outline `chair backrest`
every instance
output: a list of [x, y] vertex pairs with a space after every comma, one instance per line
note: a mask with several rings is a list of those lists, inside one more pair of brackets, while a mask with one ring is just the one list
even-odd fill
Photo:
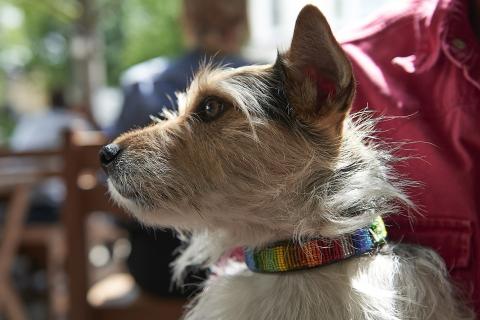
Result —
[[98, 211], [109, 212], [120, 216], [124, 216], [121, 210], [112, 203], [108, 197], [104, 179], [98, 158], [99, 149], [105, 144], [106, 138], [99, 132], [66, 132], [65, 137], [65, 144], [63, 157], [64, 161], [64, 175], [67, 193], [62, 215], [64, 224], [67, 244], [67, 269], [69, 292], [69, 319], [76, 320], [92, 319], [92, 309], [87, 301], [87, 294], [89, 286], [88, 263], [86, 241], [86, 220], [89, 214]]
[[101, 308], [94, 308], [87, 302], [87, 296], [89, 285], [86, 232], [86, 221], [90, 213], [99, 211], [113, 214], [121, 219], [130, 220], [130, 216], [126, 214], [110, 200], [107, 191], [104, 174], [101, 168], [98, 154], [101, 147], [107, 142], [105, 137], [99, 132], [68, 132], [65, 137], [65, 144], [63, 156], [64, 162], [64, 173], [67, 192], [64, 210], [62, 214], [67, 242], [67, 268], [69, 292], [69, 319], [74, 320], [109, 319], [163, 319], [168, 320], [180, 318], [186, 301], [182, 299], [153, 298], [145, 294], [133, 305], [116, 308], [107, 307]]

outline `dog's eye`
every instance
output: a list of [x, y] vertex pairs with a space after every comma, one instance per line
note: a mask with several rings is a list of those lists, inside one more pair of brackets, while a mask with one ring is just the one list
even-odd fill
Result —
[[199, 106], [196, 113], [203, 121], [211, 121], [217, 118], [222, 114], [225, 109], [225, 103], [218, 99], [219, 98], [215, 98], [209, 97], [211, 98], [206, 98]]

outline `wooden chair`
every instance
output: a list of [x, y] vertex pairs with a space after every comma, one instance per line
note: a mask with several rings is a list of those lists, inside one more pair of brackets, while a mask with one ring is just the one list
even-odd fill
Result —
[[25, 220], [29, 205], [30, 194], [34, 186], [46, 178], [54, 176], [61, 177], [62, 170], [60, 161], [60, 155], [59, 151], [14, 152], [3, 149], [0, 153], [0, 193], [8, 202], [0, 239], [0, 315], [4, 309], [9, 319], [20, 320], [28, 318], [21, 299], [15, 290], [10, 278], [10, 274], [14, 260], [21, 246], [40, 246], [44, 248], [47, 256], [46, 261], [51, 316], [55, 318], [55, 299], [53, 295], [55, 282], [55, 276], [62, 267], [63, 258], [62, 243], [62, 232], [60, 223], [37, 224], [25, 225]]
[[120, 320], [127, 319], [163, 319], [167, 320], [179, 319], [183, 313], [184, 299], [167, 299], [153, 298], [143, 294], [133, 302], [127, 305], [112, 307], [101, 306], [97, 307], [90, 305], [87, 299], [87, 295], [91, 282], [89, 278], [86, 239], [87, 232], [85, 222], [91, 212], [108, 212], [115, 215], [121, 219], [130, 219], [123, 212], [110, 201], [102, 177], [98, 155], [100, 147], [106, 143], [105, 138], [99, 132], [71, 132], [66, 135], [64, 155], [65, 167], [65, 178], [67, 190], [67, 196], [63, 215], [67, 242], [67, 267], [70, 305], [69, 310], [69, 319], [74, 320], [109, 319], [116, 319]]

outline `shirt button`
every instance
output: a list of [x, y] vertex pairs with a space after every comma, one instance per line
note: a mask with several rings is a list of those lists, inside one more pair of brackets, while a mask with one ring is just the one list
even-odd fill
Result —
[[461, 50], [465, 49], [466, 48], [466, 44], [465, 43], [462, 39], [458, 38], [454, 38], [456, 39], [453, 39], [452, 44], [456, 49]]

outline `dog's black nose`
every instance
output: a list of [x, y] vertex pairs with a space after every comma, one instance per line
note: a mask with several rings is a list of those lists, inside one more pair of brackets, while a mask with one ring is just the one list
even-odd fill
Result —
[[121, 150], [119, 145], [115, 144], [112, 143], [105, 146], [101, 149], [99, 154], [101, 163], [105, 166], [109, 164], [117, 157]]

